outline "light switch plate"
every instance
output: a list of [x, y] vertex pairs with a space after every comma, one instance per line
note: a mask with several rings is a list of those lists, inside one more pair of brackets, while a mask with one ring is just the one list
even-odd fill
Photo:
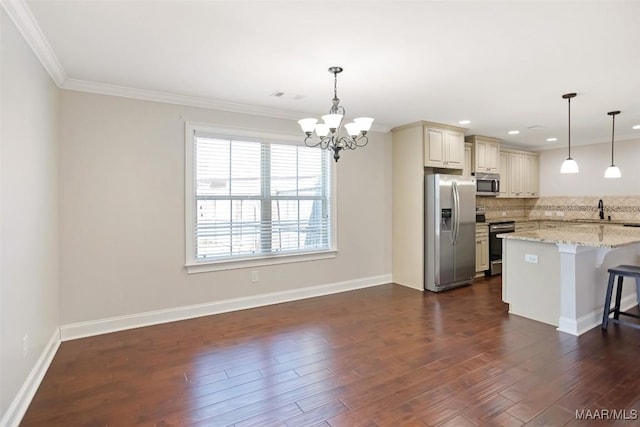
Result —
[[538, 257], [537, 255], [529, 254], [525, 254], [525, 262], [537, 264], [538, 262]]

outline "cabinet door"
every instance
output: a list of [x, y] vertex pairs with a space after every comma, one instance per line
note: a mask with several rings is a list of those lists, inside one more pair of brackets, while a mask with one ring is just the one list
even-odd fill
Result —
[[487, 143], [482, 141], [475, 141], [474, 146], [474, 171], [479, 172], [485, 172], [487, 168], [487, 159], [486, 157], [487, 151], [486, 149]]
[[499, 173], [500, 163], [500, 156], [499, 143], [490, 142], [492, 143], [485, 143], [485, 164], [487, 172], [495, 173]]
[[424, 165], [432, 167], [444, 167], [445, 161], [445, 150], [444, 146], [445, 142], [445, 137], [443, 129], [427, 128], [425, 129], [424, 148]]
[[524, 197], [523, 180], [523, 174], [525, 166], [524, 157], [522, 154], [514, 153], [509, 153], [508, 161], [509, 191], [509, 196], [514, 197]]
[[478, 272], [483, 271], [482, 250], [482, 238], [476, 237], [476, 248], [475, 252], [476, 256], [475, 267], [475, 271]]
[[464, 133], [450, 130], [445, 130], [445, 167], [457, 169], [462, 169], [464, 164]]
[[538, 156], [534, 155], [525, 155], [526, 163], [526, 167], [525, 190], [527, 197], [539, 197], [539, 160]]
[[483, 271], [489, 269], [489, 243], [488, 238], [486, 235], [485, 237], [481, 239], [481, 258], [482, 264], [481, 266]]
[[472, 171], [472, 144], [468, 143], [465, 143], [464, 154], [464, 158], [463, 175], [466, 176], [470, 176]]
[[499, 197], [508, 197], [509, 193], [510, 186], [509, 167], [508, 168], [509, 160], [509, 156], [506, 152], [504, 153], [500, 153], [499, 159], [500, 163], [499, 164], [500, 184], [500, 188]]
[[480, 237], [476, 236], [476, 266], [475, 268], [476, 272], [481, 272], [487, 270], [489, 267], [488, 239], [488, 237], [484, 236]]

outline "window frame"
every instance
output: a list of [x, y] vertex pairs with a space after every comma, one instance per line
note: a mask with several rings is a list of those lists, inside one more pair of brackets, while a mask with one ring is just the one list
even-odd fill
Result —
[[247, 256], [238, 256], [225, 259], [200, 261], [196, 259], [195, 240], [196, 219], [195, 217], [197, 200], [195, 196], [195, 135], [224, 139], [240, 139], [244, 141], [303, 146], [299, 135], [275, 133], [267, 130], [229, 127], [224, 127], [194, 122], [185, 122], [185, 265], [188, 274], [195, 273], [236, 269], [334, 258], [338, 253], [337, 247], [336, 170], [334, 162], [329, 161], [329, 184], [330, 188], [329, 203], [330, 215], [329, 228], [330, 240], [328, 249], [309, 251], [302, 251], [287, 253], [265, 253]]

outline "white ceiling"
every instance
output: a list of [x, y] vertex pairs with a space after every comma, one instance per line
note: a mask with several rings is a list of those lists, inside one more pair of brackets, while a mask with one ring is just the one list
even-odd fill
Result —
[[[458, 120], [471, 119], [467, 133], [498, 137], [513, 145], [540, 148], [567, 144], [567, 103], [562, 94], [575, 91], [579, 95], [572, 100], [572, 144], [603, 142], [611, 140], [611, 120], [607, 111], [622, 110], [616, 121], [616, 140], [640, 139], [640, 131], [631, 127], [640, 124], [640, 2], [472, 1], [317, 1], [307, 0], [271, 1], [97, 1], [27, 0], [27, 5], [63, 69], [66, 80], [61, 86], [76, 87], [98, 83], [105, 88], [116, 86], [222, 101], [230, 105], [259, 107], [259, 111], [292, 117], [319, 116], [329, 110], [334, 78], [326, 69], [336, 64], [346, 69], [338, 78], [338, 94], [349, 117], [372, 116], [383, 130], [420, 119], [457, 125]], [[279, 90], [286, 94], [278, 98], [269, 95]], [[557, 143], [546, 142], [547, 137], [558, 137]], [[521, 130], [519, 135], [507, 135], [513, 129]]]

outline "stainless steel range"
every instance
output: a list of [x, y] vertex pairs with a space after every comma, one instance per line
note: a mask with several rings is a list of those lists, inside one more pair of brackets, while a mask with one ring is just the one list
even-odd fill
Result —
[[505, 233], [510, 233], [515, 231], [515, 221], [505, 221], [503, 222], [491, 223], [489, 226], [489, 253], [490, 269], [485, 273], [489, 275], [496, 275], [502, 273], [502, 239], [498, 238], [497, 235]]

